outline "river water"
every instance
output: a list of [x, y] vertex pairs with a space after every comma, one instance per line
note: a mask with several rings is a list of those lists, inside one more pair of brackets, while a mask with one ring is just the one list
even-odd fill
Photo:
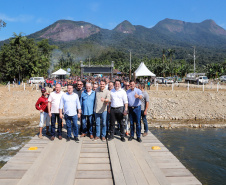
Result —
[[151, 132], [177, 157], [183, 164], [186, 168], [190, 170], [199, 180], [202, 184], [207, 185], [226, 185], [226, 128], [220, 128], [216, 129], [210, 128], [200, 128], [196, 129], [192, 128], [163, 129], [150, 128]]
[[12, 157], [36, 134], [37, 134], [38, 129], [30, 128], [22, 128], [18, 127], [13, 128], [11, 127], [10, 131], [4, 130], [4, 132], [2, 128], [0, 128], [0, 168]]
[[[205, 185], [226, 185], [226, 128], [221, 128], [217, 129], [211, 128], [197, 128], [199, 129], [190, 128], [162, 129], [149, 128], [153, 134], [175, 155], [184, 165], [187, 168]], [[20, 148], [26, 144], [38, 131], [38, 128], [20, 127], [12, 128], [8, 131], [0, 128], [0, 168], [14, 155], [18, 152]]]

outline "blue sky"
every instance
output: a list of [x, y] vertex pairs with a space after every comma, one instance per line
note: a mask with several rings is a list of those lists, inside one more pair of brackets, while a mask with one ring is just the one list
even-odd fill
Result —
[[101, 27], [101, 28], [112, 29], [117, 25], [123, 21], [126, 20], [130, 21], [133, 25], [142, 25], [146, 27], [151, 27], [155, 25], [160, 21], [166, 18], [176, 19], [188, 22], [193, 22], [198, 23], [208, 19], [213, 19], [217, 24], [226, 29], [226, 1], [222, 0], [142, 0], [75, 0], [25, 0], [21, 1], [11, 0], [1, 0], [0, 7], [0, 19], [4, 20], [8, 25], [0, 30], [0, 40], [3, 40], [12, 37], [14, 31], [17, 35], [22, 32], [24, 35], [28, 35], [46, 27], [61, 19], [67, 19], [77, 21], [85, 21]]

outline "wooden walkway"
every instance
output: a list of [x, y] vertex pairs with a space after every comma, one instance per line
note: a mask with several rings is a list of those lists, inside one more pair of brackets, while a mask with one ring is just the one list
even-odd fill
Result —
[[[68, 142], [64, 139], [51, 141], [46, 137], [40, 139], [36, 136], [28, 143], [12, 158], [0, 169], [0, 185], [63, 185], [61, 184], [69, 185], [128, 185], [172, 185], [176, 184], [180, 185], [184, 184], [197, 185], [201, 184], [180, 162], [154, 135], [149, 132], [148, 136], [142, 138], [143, 142], [139, 143], [135, 140], [131, 141], [121, 142], [119, 137], [115, 135], [115, 139], [109, 142], [93, 141], [87, 137], [81, 138], [79, 144], [72, 140]], [[162, 150], [152, 150], [151, 146], [160, 146]], [[34, 146], [39, 148], [36, 150], [27, 150]]]

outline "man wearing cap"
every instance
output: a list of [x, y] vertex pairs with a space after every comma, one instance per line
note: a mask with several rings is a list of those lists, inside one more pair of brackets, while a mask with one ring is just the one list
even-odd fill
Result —
[[129, 116], [130, 122], [130, 136], [128, 140], [129, 141], [131, 141], [134, 137], [134, 122], [136, 122], [136, 130], [137, 140], [138, 142], [142, 142], [141, 137], [140, 139], [141, 131], [141, 127], [140, 123], [141, 115], [141, 100], [143, 96], [142, 91], [134, 86], [136, 85], [135, 82], [132, 80], [130, 80], [130, 89], [126, 92], [128, 97]]
[[55, 130], [56, 118], [58, 121], [58, 137], [61, 141], [62, 137], [62, 120], [59, 115], [59, 108], [61, 97], [61, 96], [65, 93], [61, 92], [61, 84], [56, 84], [55, 91], [51, 93], [48, 99], [48, 111], [49, 115], [51, 118], [51, 140], [53, 141], [55, 138]]
[[48, 93], [47, 95], [46, 90], [47, 89], [43, 88], [41, 90], [42, 95], [38, 100], [35, 105], [36, 109], [40, 111], [40, 121], [39, 126], [40, 130], [39, 128], [40, 133], [39, 134], [39, 138], [41, 139], [43, 138], [42, 133], [42, 129], [45, 122], [46, 124], [46, 135], [50, 136], [51, 135], [49, 131], [50, 122], [50, 118], [48, 114]]

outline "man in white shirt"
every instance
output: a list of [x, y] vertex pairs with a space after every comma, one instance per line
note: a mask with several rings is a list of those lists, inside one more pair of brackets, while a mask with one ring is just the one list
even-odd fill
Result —
[[51, 93], [48, 99], [48, 111], [49, 115], [51, 118], [51, 140], [53, 141], [55, 138], [55, 130], [56, 118], [58, 121], [58, 137], [61, 141], [62, 137], [62, 120], [59, 116], [59, 108], [61, 97], [61, 96], [65, 93], [61, 92], [61, 84], [56, 84], [55, 91]]
[[[73, 85], [68, 85], [67, 88], [68, 92], [63, 94], [61, 98], [59, 109], [60, 115], [61, 120], [63, 116], [62, 110], [64, 107], [64, 117], [66, 122], [67, 130], [67, 141], [70, 141], [71, 136], [71, 132], [72, 130], [73, 131], [74, 138], [77, 143], [79, 141], [78, 136], [78, 126], [77, 121], [79, 117], [80, 119], [81, 113], [81, 108], [79, 99], [78, 95], [73, 92]], [[71, 131], [71, 122], [72, 124], [72, 129]], [[78, 111], [78, 115], [77, 113]]]
[[121, 81], [117, 79], [116, 81], [115, 79], [115, 88], [111, 90], [109, 106], [110, 118], [110, 135], [108, 140], [110, 141], [110, 140], [114, 139], [114, 137], [115, 121], [116, 121], [120, 124], [121, 140], [123, 142], [125, 142], [125, 135], [123, 119], [123, 115], [126, 115], [128, 111], [128, 101], [126, 92], [122, 89], [121, 88]]

